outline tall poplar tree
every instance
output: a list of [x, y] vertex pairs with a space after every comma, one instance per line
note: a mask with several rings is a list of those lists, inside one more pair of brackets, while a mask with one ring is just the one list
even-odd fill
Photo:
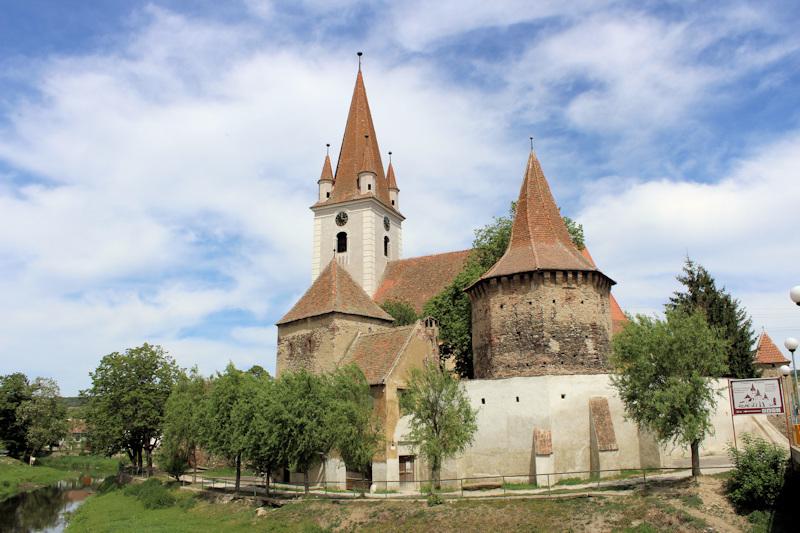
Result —
[[728, 343], [727, 356], [728, 375], [737, 378], [750, 378], [759, 376], [754, 364], [754, 354], [755, 334], [752, 327], [752, 321], [739, 301], [731, 296], [724, 287], [718, 288], [714, 279], [704, 267], [687, 257], [682, 272], [677, 278], [686, 290], [675, 292], [666, 306], [668, 310], [683, 310], [687, 312], [697, 309], [703, 312], [709, 325], [717, 331]]

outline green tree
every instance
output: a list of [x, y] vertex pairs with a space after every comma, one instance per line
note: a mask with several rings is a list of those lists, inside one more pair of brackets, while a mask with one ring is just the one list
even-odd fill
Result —
[[203, 438], [204, 420], [205, 413], [204, 406], [205, 397], [208, 386], [207, 381], [193, 368], [188, 375], [182, 373], [175, 384], [165, 405], [162, 447], [165, 451], [160, 456], [161, 463], [169, 463], [170, 467], [160, 463], [161, 468], [171, 474], [179, 469], [180, 465], [185, 463], [185, 469], [190, 462], [194, 468], [193, 480], [196, 480], [197, 460], [196, 452]]
[[331, 432], [326, 424], [327, 416], [327, 388], [323, 377], [312, 374], [305, 370], [284, 373], [275, 383], [273, 389], [274, 398], [272, 404], [271, 421], [276, 427], [275, 439], [283, 444], [283, 464], [304, 474], [305, 494], [309, 493], [309, 470], [321, 462], [329, 452], [332, 446]]
[[254, 374], [237, 370], [233, 364], [229, 363], [224, 372], [212, 378], [204, 409], [203, 441], [208, 450], [215, 454], [223, 457], [236, 467], [235, 489], [238, 493], [240, 486], [242, 460], [246, 445], [245, 438], [247, 427], [241, 424], [241, 411], [249, 412], [249, 405], [252, 399], [246, 393], [250, 388], [247, 382], [257, 379]]
[[[500, 259], [507, 249], [511, 234], [516, 206], [515, 201], [511, 205], [507, 216], [495, 217], [492, 223], [476, 230], [471, 253], [462, 270], [451, 283], [424, 305], [423, 316], [433, 316], [439, 322], [439, 338], [442, 342], [440, 353], [443, 358], [453, 358], [457, 372], [463, 377], [473, 378], [471, 328], [471, 303], [465, 289], [476, 281]], [[573, 241], [580, 250], [584, 248], [583, 227], [568, 217], [563, 217]]]
[[718, 393], [710, 376], [718, 376], [726, 370], [725, 353], [727, 345], [707, 323], [703, 314], [696, 310], [690, 313], [678, 310], [667, 311], [665, 320], [638, 315], [613, 339], [613, 351], [611, 362], [614, 372], [611, 379], [623, 402], [628, 416], [642, 427], [652, 432], [659, 441], [691, 446], [692, 476], [699, 476], [699, 446], [704, 437], [712, 431], [711, 415], [716, 404]]
[[22, 422], [25, 427], [26, 456], [37, 456], [47, 448], [56, 444], [66, 435], [68, 427], [66, 407], [60, 399], [60, 392], [57, 384], [54, 380], [47, 378], [36, 378], [30, 387], [30, 398], [21, 402], [17, 409], [17, 416]]
[[172, 358], [160, 346], [145, 344], [139, 347], [127, 349], [124, 353], [114, 352], [103, 357], [96, 370], [90, 374], [92, 387], [80, 393], [86, 399], [86, 415], [90, 445], [93, 450], [111, 456], [123, 450], [134, 465], [140, 472], [143, 467], [143, 453], [146, 454], [148, 467], [152, 467], [152, 450], [159, 445], [162, 433], [165, 406], [173, 386], [181, 372]]
[[412, 324], [418, 319], [415, 309], [408, 302], [397, 300], [388, 300], [381, 305], [381, 308], [395, 319], [393, 326], [397, 327]]
[[353, 364], [340, 368], [326, 377], [327, 381], [327, 413], [325, 425], [330, 433], [329, 439], [332, 447], [338, 452], [349, 470], [368, 474], [371, 468], [373, 458], [377, 452], [381, 440], [380, 423], [373, 409], [373, 402], [368, 382], [360, 368]]
[[423, 369], [412, 369], [407, 389], [401, 397], [401, 409], [411, 416], [409, 436], [414, 447], [429, 464], [436, 489], [440, 488], [440, 473], [443, 460], [465, 451], [472, 443], [477, 427], [477, 411], [471, 407], [463, 386], [453, 374], [442, 369], [437, 362], [428, 361]]
[[190, 465], [190, 452], [184, 447], [175, 441], [165, 439], [156, 452], [157, 465], [165, 472], [174, 478], [179, 482], [181, 476], [186, 473]]
[[264, 476], [268, 496], [270, 492], [269, 477], [271, 473], [287, 465], [287, 454], [284, 443], [284, 434], [280, 429], [291, 430], [291, 428], [282, 428], [277, 424], [281, 421], [279, 411], [283, 408], [276, 403], [275, 382], [268, 373], [266, 371], [254, 373], [254, 379], [244, 381], [244, 395], [247, 399], [246, 403], [241, 404], [237, 410], [234, 422], [237, 426], [237, 431], [243, 435], [244, 448], [243, 453], [249, 465]]
[[683, 269], [683, 274], [676, 277], [686, 289], [674, 293], [667, 305], [667, 309], [682, 309], [687, 311], [698, 309], [703, 311], [710, 326], [716, 329], [729, 345], [727, 356], [727, 371], [730, 376], [737, 378], [748, 378], [757, 377], [758, 372], [754, 365], [754, 354], [755, 334], [752, 327], [752, 321], [739, 301], [733, 298], [724, 288], [718, 288], [714, 279], [705, 268], [687, 257]]
[[27, 377], [22, 373], [14, 373], [0, 377], [0, 438], [11, 456], [19, 458], [23, 456], [27, 447], [26, 424], [19, 417], [18, 408], [22, 403], [31, 399], [31, 388]]

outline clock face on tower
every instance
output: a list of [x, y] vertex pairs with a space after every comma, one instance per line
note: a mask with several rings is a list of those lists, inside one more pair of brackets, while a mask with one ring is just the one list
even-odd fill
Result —
[[389, 231], [390, 227], [390, 220], [389, 218], [385, 216], [383, 220], [383, 225], [385, 230], [388, 231]]
[[347, 223], [348, 219], [348, 216], [346, 212], [342, 211], [336, 215], [335, 221], [338, 226], [343, 226]]

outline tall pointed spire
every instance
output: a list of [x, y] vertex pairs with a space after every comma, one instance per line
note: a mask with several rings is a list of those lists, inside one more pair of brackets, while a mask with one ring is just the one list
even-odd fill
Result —
[[376, 166], [371, 147], [369, 140], [369, 136], [367, 134], [365, 137], [365, 145], [361, 164], [359, 168], [359, 172], [371, 172], [377, 175]]
[[[399, 191], [396, 180], [395, 173], [391, 159], [390, 160], [389, 165], [387, 171], [387, 176], [388, 188], [391, 192], [393, 190], [395, 191]], [[389, 152], [390, 156], [391, 158], [391, 152]]]
[[371, 159], [372, 171], [376, 173], [375, 197], [386, 206], [394, 210], [390, 201], [386, 177], [384, 173], [378, 144], [364, 83], [362, 72], [359, 67], [357, 75], [334, 178], [335, 184], [330, 198], [327, 202], [336, 203], [356, 199], [361, 197], [357, 184], [357, 177], [366, 159]]
[[328, 181], [333, 182], [334, 178], [333, 177], [332, 167], [330, 158], [328, 154], [326, 154], [319, 181]]
[[539, 270], [564, 270], [597, 271], [596, 267], [584, 257], [573, 243], [556, 204], [535, 152], [531, 150], [518, 200], [509, 244], [504, 255], [481, 279]]

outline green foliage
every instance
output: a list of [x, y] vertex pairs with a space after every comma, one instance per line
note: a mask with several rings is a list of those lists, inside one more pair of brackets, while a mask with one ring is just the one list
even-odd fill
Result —
[[758, 372], [754, 365], [753, 347], [755, 342], [755, 336], [752, 326], [752, 321], [739, 301], [735, 299], [724, 288], [718, 288], [714, 279], [704, 267], [686, 258], [682, 274], [676, 278], [686, 287], [684, 292], [675, 291], [666, 308], [688, 311], [698, 309], [703, 311], [710, 326], [716, 329], [729, 345], [727, 352], [727, 371], [730, 376], [737, 378], [748, 378], [757, 377]]
[[175, 384], [165, 405], [164, 420], [163, 426], [164, 430], [162, 449], [159, 459], [159, 466], [172, 475], [180, 476], [188, 469], [190, 458], [196, 465], [196, 451], [203, 437], [205, 414], [204, 404], [208, 385], [207, 381], [200, 376], [195, 368], [187, 375], [182, 373]]
[[101, 494], [105, 494], [112, 491], [116, 490], [124, 486], [119, 482], [119, 478], [115, 475], [111, 475], [104, 478], [102, 482], [98, 486], [95, 490], [96, 493]]
[[160, 509], [173, 506], [176, 502], [175, 498], [171, 491], [158, 480], [152, 478], [142, 483], [135, 483], [127, 486], [124, 490], [125, 495], [136, 497], [143, 505], [147, 509]]
[[427, 503], [428, 507], [431, 507], [444, 504], [444, 500], [441, 495], [435, 492], [431, 491], [427, 497]]
[[435, 362], [428, 361], [423, 369], [412, 369], [408, 384], [408, 388], [401, 397], [402, 408], [411, 415], [409, 438], [413, 442], [413, 446], [430, 465], [436, 488], [440, 487], [439, 476], [443, 460], [465, 451], [472, 443], [477, 427], [477, 411], [471, 407], [463, 385], [451, 373], [444, 370]]
[[[463, 377], [473, 378], [471, 327], [471, 304], [465, 289], [474, 283], [500, 259], [505, 252], [510, 240], [516, 206], [515, 201], [511, 205], [507, 216], [495, 217], [492, 223], [476, 230], [471, 253], [462, 270], [451, 283], [424, 305], [423, 316], [432, 316], [439, 322], [439, 338], [442, 342], [440, 353], [443, 358], [453, 358], [457, 372]], [[579, 249], [583, 249], [583, 226], [566, 217], [564, 219], [573, 241]]]
[[332, 446], [331, 432], [326, 426], [327, 413], [326, 402], [327, 388], [322, 377], [310, 373], [305, 370], [284, 373], [275, 383], [273, 389], [274, 398], [271, 404], [272, 408], [270, 418], [276, 429], [275, 439], [283, 444], [282, 462], [292, 468], [305, 473], [305, 488], [308, 493], [308, 470], [320, 462], [323, 456], [329, 452]]
[[253, 374], [240, 371], [230, 362], [223, 373], [217, 375], [210, 381], [210, 390], [204, 403], [202, 438], [204, 444], [210, 452], [225, 458], [236, 466], [236, 490], [239, 489], [242, 455], [245, 449], [247, 427], [240, 422], [244, 417], [241, 412], [251, 413], [252, 399], [247, 393], [250, 389], [250, 382], [259, 379]]
[[741, 438], [743, 448], [739, 450], [730, 445], [728, 449], [728, 453], [735, 468], [726, 484], [726, 488], [729, 500], [740, 510], [766, 510], [772, 508], [780, 495], [783, 488], [787, 464], [787, 453], [779, 447], [762, 439], [745, 433]]
[[381, 305], [381, 308], [395, 319], [393, 326], [397, 327], [412, 324], [418, 319], [416, 312], [413, 307], [408, 302], [397, 300], [388, 300]]
[[583, 250], [585, 247], [584, 227], [569, 217], [564, 216], [563, 219], [569, 233], [572, 241], [579, 250]]
[[280, 407], [275, 404], [274, 381], [267, 372], [256, 372], [253, 379], [247, 380], [244, 384], [244, 395], [247, 399], [246, 403], [241, 403], [237, 409], [234, 421], [237, 427], [237, 432], [242, 434], [244, 446], [243, 454], [248, 464], [261, 474], [267, 474], [285, 466], [285, 452], [282, 434], [275, 422], [275, 410]]
[[122, 451], [126, 452], [132, 463], [141, 469], [143, 450], [149, 455], [160, 442], [165, 406], [173, 386], [181, 372], [171, 357], [159, 346], [153, 346], [146, 343], [139, 347], [127, 349], [124, 353], [114, 352], [103, 357], [96, 370], [90, 374], [92, 381], [91, 388], [80, 392], [81, 396], [87, 399], [86, 414], [90, 446], [97, 452], [111, 456]]
[[702, 313], [698, 312], [667, 311], [665, 321], [638, 314], [613, 340], [611, 363], [614, 369], [611, 379], [625, 405], [627, 415], [641, 426], [651, 431], [662, 442], [672, 441], [678, 444], [691, 445], [693, 459], [696, 455], [698, 443], [714, 429], [710, 420], [718, 395], [709, 377], [719, 375], [724, 371], [726, 343], [709, 327]]
[[36, 378], [31, 385], [31, 392], [30, 399], [23, 401], [17, 408], [18, 418], [26, 428], [25, 436], [26, 442], [26, 455], [38, 455], [47, 448], [56, 444], [67, 434], [68, 424], [66, 418], [66, 408], [59, 399], [60, 393], [59, 388], [54, 380], [46, 378]]
[[373, 410], [373, 403], [368, 383], [362, 371], [355, 365], [351, 364], [338, 369], [327, 377], [327, 416], [325, 423], [330, 433], [331, 446], [337, 450], [349, 469], [366, 474], [371, 466], [373, 457], [378, 450], [381, 434], [379, 421]]
[[0, 377], [0, 439], [8, 449], [10, 455], [17, 457], [37, 456], [47, 448], [58, 443], [67, 434], [66, 408], [61, 400], [58, 386], [53, 379], [38, 377], [31, 383], [24, 374], [16, 373]]
[[189, 459], [189, 451], [184, 447], [173, 441], [166, 441], [157, 451], [157, 463], [159, 468], [171, 476], [178, 482], [181, 476], [188, 471], [190, 465]]

